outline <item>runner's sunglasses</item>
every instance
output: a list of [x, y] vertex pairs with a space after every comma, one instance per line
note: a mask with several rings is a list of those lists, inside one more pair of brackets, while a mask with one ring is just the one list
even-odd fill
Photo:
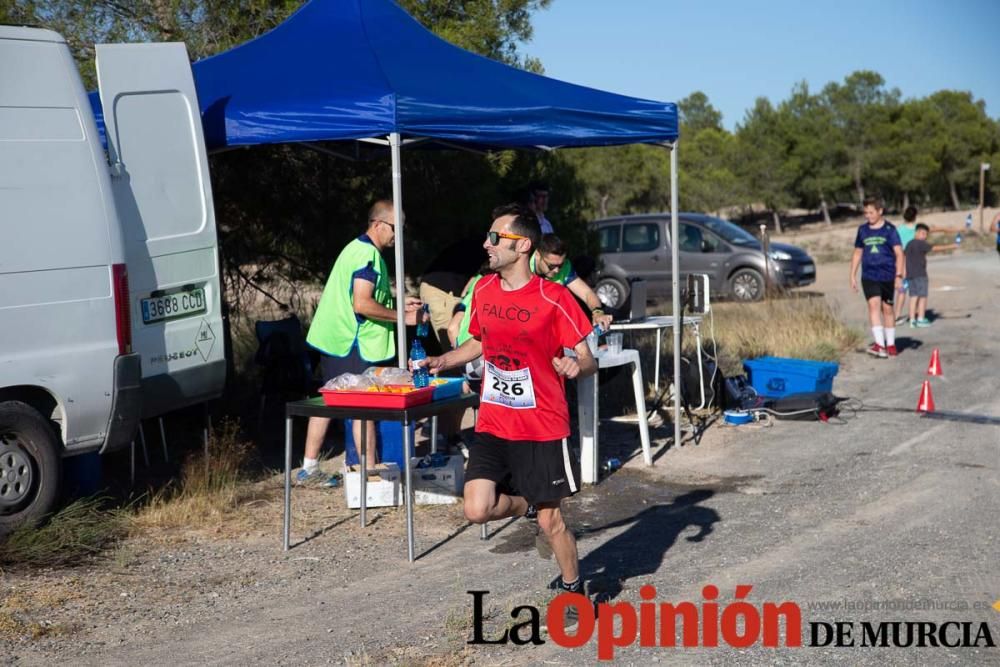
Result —
[[526, 236], [501, 232], [489, 231], [487, 237], [491, 245], [496, 246], [499, 244], [501, 238], [506, 239], [515, 240], [526, 239]]

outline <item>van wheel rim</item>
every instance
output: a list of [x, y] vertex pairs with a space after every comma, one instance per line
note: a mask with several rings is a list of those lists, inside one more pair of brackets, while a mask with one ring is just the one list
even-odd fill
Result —
[[743, 300], [754, 300], [759, 293], [760, 287], [755, 277], [749, 274], [742, 274], [737, 276], [734, 282], [734, 291], [738, 299]]
[[618, 289], [614, 286], [609, 284], [599, 285], [596, 291], [596, 294], [603, 305], [612, 308], [614, 308], [618, 306], [621, 296]]
[[19, 445], [16, 437], [8, 435], [0, 435], [0, 510], [19, 505], [30, 493], [33, 478], [31, 460]]

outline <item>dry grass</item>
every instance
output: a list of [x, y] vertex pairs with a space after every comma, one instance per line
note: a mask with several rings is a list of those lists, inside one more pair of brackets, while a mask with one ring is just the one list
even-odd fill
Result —
[[[775, 356], [826, 361], [838, 361], [845, 352], [859, 345], [863, 339], [862, 332], [844, 324], [836, 312], [823, 297], [794, 296], [765, 303], [749, 304], [726, 303], [715, 305], [715, 329], [723, 370], [733, 371], [741, 367], [741, 360], [763, 356]], [[703, 326], [703, 336], [710, 333], [710, 329]]]
[[134, 531], [162, 531], [172, 529], [190, 530], [194, 529], [218, 533], [222, 530], [240, 532], [247, 530], [253, 519], [250, 513], [242, 511], [248, 504], [261, 500], [264, 494], [253, 484], [247, 472], [252, 446], [241, 439], [237, 422], [226, 420], [209, 438], [207, 461], [203, 453], [194, 454], [185, 462], [179, 481], [154, 495], [146, 504], [138, 509], [131, 522]]
[[[712, 304], [712, 314], [705, 317], [701, 327], [702, 342], [710, 352], [713, 333], [718, 347], [720, 365], [725, 375], [742, 374], [742, 360], [763, 356], [775, 356], [827, 361], [837, 361], [847, 351], [859, 345], [863, 339], [863, 333], [844, 324], [838, 314], [822, 296], [792, 294], [783, 298], [754, 304], [727, 302]], [[685, 331], [684, 351], [693, 353], [695, 345], [694, 337]], [[669, 360], [672, 353], [670, 336], [664, 336], [663, 360]]]
[[[124, 508], [108, 508], [108, 499], [100, 497], [84, 498], [69, 505], [53, 515], [39, 527], [19, 527], [0, 543], [0, 565], [21, 568], [66, 567], [85, 563], [90, 558], [111, 549], [111, 561], [114, 567], [124, 570], [135, 555], [125, 537], [130, 533], [147, 532], [160, 535], [168, 530], [239, 533], [248, 531], [256, 524], [254, 512], [247, 511], [249, 504], [274, 495], [253, 482], [247, 472], [252, 446], [239, 438], [239, 428], [236, 422], [224, 421], [209, 440], [208, 458], [201, 452], [185, 461], [179, 480], [158, 492], [145, 502]], [[0, 625], [12, 630], [14, 618], [0, 614]]]
[[124, 510], [106, 509], [107, 499], [99, 497], [91, 497], [76, 501], [54, 514], [41, 526], [23, 526], [13, 531], [0, 545], [0, 563], [20, 567], [55, 567], [75, 565], [89, 557], [99, 553], [125, 533], [127, 526], [127, 514]]
[[[992, 233], [981, 233], [976, 230], [966, 231], [962, 228], [962, 241], [960, 245], [961, 250], [967, 252], [973, 252], [987, 250], [994, 250], [996, 246], [996, 235]], [[935, 234], [928, 238], [928, 242], [933, 245], [937, 244], [946, 245], [951, 244], [955, 242], [955, 236], [951, 234], [940, 234]]]
[[849, 262], [853, 253], [853, 244], [845, 244], [836, 238], [821, 237], [809, 239], [794, 239], [792, 242], [801, 247], [809, 253], [817, 264], [844, 263]]

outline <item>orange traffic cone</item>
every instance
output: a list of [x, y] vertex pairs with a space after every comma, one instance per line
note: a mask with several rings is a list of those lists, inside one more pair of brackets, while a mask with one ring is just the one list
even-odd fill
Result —
[[925, 380], [922, 385], [921, 391], [916, 409], [917, 413], [922, 412], [929, 413], [935, 411], [935, 406], [932, 394], [930, 382], [929, 380]]
[[943, 371], [941, 366], [938, 348], [934, 348], [930, 360], [927, 374], [933, 376], [943, 376]]

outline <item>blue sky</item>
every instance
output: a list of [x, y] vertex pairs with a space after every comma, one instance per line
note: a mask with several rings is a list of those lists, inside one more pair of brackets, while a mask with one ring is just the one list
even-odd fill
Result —
[[553, 0], [549, 8], [533, 15], [534, 38], [522, 51], [541, 60], [548, 76], [628, 95], [674, 102], [700, 89], [723, 115], [723, 125], [732, 130], [760, 95], [776, 103], [787, 98], [794, 83], [805, 80], [813, 92], [862, 68], [880, 72], [889, 88], [899, 88], [904, 98], [921, 97], [942, 89], [967, 90], [985, 101], [988, 115], [1000, 118], [1000, 0], [867, 0], [800, 0], [743, 0]]

